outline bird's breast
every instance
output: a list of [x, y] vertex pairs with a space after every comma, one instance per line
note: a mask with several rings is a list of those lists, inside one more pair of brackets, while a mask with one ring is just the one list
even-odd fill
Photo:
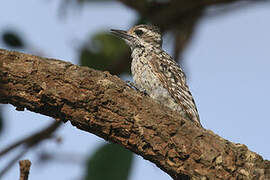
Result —
[[144, 54], [139, 54], [142, 52], [135, 52], [133, 50], [132, 57], [131, 71], [132, 73], [133, 79], [138, 89], [142, 91], [146, 91], [147, 94], [154, 99], [158, 101], [162, 102], [166, 104], [171, 104], [175, 103], [173, 99], [170, 95], [168, 91], [162, 84], [162, 83], [157, 76], [155, 72], [149, 64], [149, 58], [151, 58], [151, 54], [146, 52], [146, 50]]

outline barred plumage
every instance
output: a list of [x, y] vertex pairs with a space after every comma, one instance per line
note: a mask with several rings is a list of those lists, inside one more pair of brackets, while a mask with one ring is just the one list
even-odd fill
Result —
[[184, 116], [200, 125], [200, 121], [196, 106], [193, 98], [186, 83], [185, 75], [180, 67], [162, 48], [162, 37], [158, 27], [150, 25], [137, 25], [128, 31], [116, 30], [112, 30], [113, 33], [123, 38], [130, 47], [132, 51], [132, 61], [131, 70], [136, 87], [142, 91], [145, 91], [147, 94], [158, 102], [178, 112]]

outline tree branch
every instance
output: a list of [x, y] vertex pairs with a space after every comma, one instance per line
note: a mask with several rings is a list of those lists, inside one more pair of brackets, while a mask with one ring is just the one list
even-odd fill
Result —
[[69, 120], [73, 125], [82, 130], [92, 133], [109, 141], [117, 143], [151, 161], [175, 179], [265, 179], [270, 178], [270, 162], [262, 159], [262, 157], [251, 151], [244, 145], [232, 143], [216, 135], [211, 131], [200, 128], [196, 126], [191, 122], [182, 118], [175, 112], [154, 102], [151, 98], [133, 90], [117, 77], [111, 75], [107, 72], [101, 72], [85, 67], [80, 67], [63, 61], [38, 57], [17, 52], [13, 52], [0, 49], [0, 103], [9, 103], [15, 106], [19, 110], [26, 108], [31, 111], [39, 113], [65, 121]]

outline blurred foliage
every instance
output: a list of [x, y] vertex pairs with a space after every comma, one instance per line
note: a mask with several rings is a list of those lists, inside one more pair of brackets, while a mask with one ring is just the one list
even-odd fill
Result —
[[[138, 16], [143, 17], [150, 23], [156, 25], [160, 27], [162, 32], [174, 32], [172, 35], [174, 39], [180, 39], [180, 42], [175, 43], [177, 47], [174, 50], [174, 57], [178, 57], [181, 56], [183, 50], [190, 42], [193, 36], [193, 33], [200, 21], [205, 17], [214, 16], [230, 12], [237, 9], [242, 9], [258, 3], [268, 2], [270, 1], [265, 1], [239, 0], [206, 0], [202, 1], [192, 0], [150, 0], [141, 0], [137, 1], [127, 0], [116, 0], [119, 2], [137, 12]], [[85, 5], [86, 3], [99, 2], [106, 2], [101, 5], [105, 5], [108, 2], [112, 2], [112, 0], [61, 0], [66, 7], [68, 4], [75, 5]], [[138, 23], [143, 23], [146, 21], [138, 21]], [[209, 9], [211, 9], [211, 13], [209, 13]]]
[[8, 46], [12, 48], [23, 48], [25, 46], [22, 40], [17, 33], [10, 31], [5, 31], [2, 35], [2, 39], [6, 46]]
[[96, 69], [101, 70], [105, 70], [110, 72], [113, 74], [120, 74], [124, 72], [129, 72], [129, 68], [128, 67], [122, 68], [124, 69], [119, 69], [119, 62], [125, 57], [124, 61], [127, 61], [128, 57], [126, 55], [128, 51], [128, 47], [124, 42], [124, 41], [110, 34], [106, 33], [99, 33], [95, 35], [94, 35], [89, 43], [82, 48], [80, 54], [80, 63], [81, 65], [90, 67]]
[[151, 24], [149, 20], [145, 17], [141, 16], [139, 16], [135, 22], [134, 25], [145, 24]]
[[87, 171], [86, 177], [83, 179], [88, 180], [127, 180], [130, 173], [133, 156], [131, 152], [116, 144], [106, 144], [101, 147], [93, 154], [90, 157], [87, 163], [88, 168]]
[[60, 17], [62, 17], [66, 16], [69, 10], [81, 10], [81, 9], [84, 5], [88, 5], [85, 3], [100, 3], [98, 2], [104, 3], [111, 2], [115, 0], [62, 0], [60, 4], [58, 12]]

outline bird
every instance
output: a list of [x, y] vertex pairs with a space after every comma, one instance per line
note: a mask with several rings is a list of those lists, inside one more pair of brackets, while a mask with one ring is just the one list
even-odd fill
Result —
[[200, 120], [196, 105], [186, 81], [186, 76], [182, 69], [172, 57], [162, 49], [162, 35], [158, 26], [142, 24], [133, 27], [126, 31], [124, 30], [111, 29], [111, 33], [119, 37], [124, 40], [131, 50], [131, 56], [132, 60], [131, 65], [131, 71], [135, 86], [139, 90], [147, 94], [157, 102], [173, 110], [178, 112], [181, 116], [186, 118], [200, 126], [201, 126]]

